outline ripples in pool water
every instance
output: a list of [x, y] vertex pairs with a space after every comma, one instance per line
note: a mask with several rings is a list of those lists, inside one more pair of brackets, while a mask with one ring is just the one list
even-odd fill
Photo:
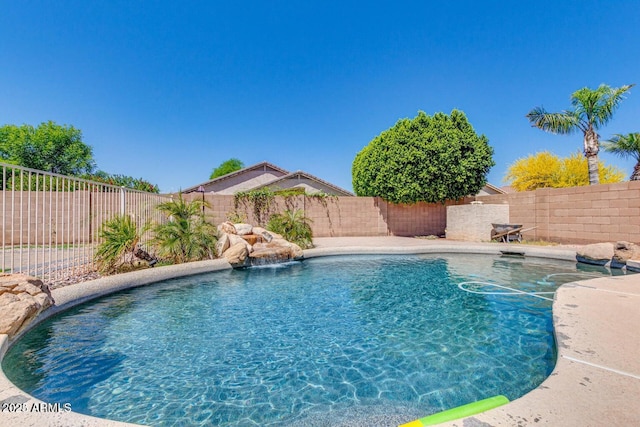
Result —
[[[105, 418], [157, 426], [189, 425], [244, 426], [326, 426], [393, 425], [501, 393], [513, 400], [539, 385], [552, 371], [555, 361], [550, 301], [524, 294], [502, 294], [492, 283], [526, 292], [553, 292], [560, 284], [609, 273], [603, 269], [582, 267], [566, 262], [472, 255], [417, 256], [360, 256], [317, 258], [280, 267], [227, 271], [173, 280], [112, 295], [75, 308], [42, 323], [12, 347], [3, 362], [3, 369], [15, 384], [40, 399], [53, 403], [71, 403], [74, 411]], [[474, 282], [473, 292], [465, 291], [462, 282]]]

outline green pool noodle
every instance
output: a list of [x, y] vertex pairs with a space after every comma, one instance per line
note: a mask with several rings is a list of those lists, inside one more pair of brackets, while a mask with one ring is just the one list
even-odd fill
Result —
[[509, 403], [509, 399], [502, 395], [492, 397], [436, 413], [405, 424], [403, 424], [399, 427], [421, 427], [430, 426], [474, 415], [505, 404]]

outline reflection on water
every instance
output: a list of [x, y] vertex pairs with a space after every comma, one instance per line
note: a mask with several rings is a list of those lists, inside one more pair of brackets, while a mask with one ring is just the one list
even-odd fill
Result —
[[366, 256], [317, 258], [276, 268], [252, 268], [177, 279], [112, 295], [82, 306], [43, 322], [11, 348], [2, 366], [15, 384], [47, 402], [71, 402], [74, 410], [101, 417], [152, 425], [337, 425], [361, 421], [364, 412], [373, 425], [395, 425], [434, 412], [498, 394], [514, 399], [539, 385], [551, 371], [555, 362], [551, 317], [551, 302], [524, 295], [476, 294], [459, 289], [458, 284], [473, 280], [507, 285], [530, 292], [542, 289], [551, 291], [580, 274], [608, 274], [603, 268], [577, 269], [574, 264], [542, 260], [470, 255]]

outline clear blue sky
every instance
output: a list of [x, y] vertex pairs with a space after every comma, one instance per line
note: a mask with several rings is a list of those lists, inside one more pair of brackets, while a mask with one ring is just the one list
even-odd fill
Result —
[[[569, 95], [579, 88], [640, 83], [640, 4], [636, 1], [398, 1], [184, 1], [0, 1], [0, 124], [37, 124], [48, 120], [82, 129], [85, 142], [93, 147], [97, 167], [108, 172], [142, 177], [160, 186], [162, 191], [173, 191], [204, 182], [214, 167], [234, 156], [248, 165], [266, 160], [291, 171], [301, 169], [350, 190], [352, 160], [374, 136], [394, 125], [399, 118], [414, 117], [420, 109], [429, 114], [462, 109], [478, 133], [486, 134], [495, 151], [495, 164], [488, 181], [499, 186], [507, 168], [515, 159], [546, 149], [565, 156], [582, 148], [582, 135], [556, 136], [531, 128], [524, 114], [539, 104], [554, 112], [570, 107]], [[622, 104], [611, 123], [599, 132], [604, 140], [615, 133], [640, 132], [640, 86], [636, 86]], [[630, 174], [633, 163], [604, 154], [602, 158]]]

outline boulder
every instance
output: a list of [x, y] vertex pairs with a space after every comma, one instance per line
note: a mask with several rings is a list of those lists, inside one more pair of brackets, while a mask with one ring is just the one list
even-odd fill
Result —
[[239, 235], [229, 234], [228, 237], [230, 246], [233, 246], [240, 243], [244, 244], [246, 246], [249, 253], [253, 251], [252, 245], [240, 236]]
[[[252, 264], [264, 264], [272, 262], [285, 261], [292, 259], [300, 260], [304, 257], [302, 249], [296, 244], [287, 241], [278, 234], [267, 230], [261, 227], [253, 227], [249, 224], [240, 223], [236, 224], [232, 224], [234, 229], [237, 233], [230, 233], [224, 234], [218, 239], [217, 253], [225, 258], [234, 267], [242, 267]], [[217, 227], [220, 229], [227, 223], [223, 223]]]
[[252, 234], [253, 226], [249, 224], [243, 223], [236, 223], [238, 224], [234, 224], [234, 226], [238, 235], [245, 235]]
[[33, 277], [21, 274], [0, 274], [0, 334], [6, 334], [11, 337], [22, 330], [42, 312], [55, 303], [52, 297], [48, 286], [38, 279]]
[[262, 236], [261, 236], [254, 234], [248, 234], [240, 236], [251, 245], [253, 246], [254, 245], [257, 243], [262, 241], [263, 240]]
[[246, 262], [248, 258], [249, 252], [245, 244], [240, 242], [233, 245], [226, 250], [223, 255], [226, 260], [234, 267], [238, 267], [246, 265]]
[[618, 241], [614, 246], [614, 252], [613, 259], [617, 262], [625, 264], [629, 260], [640, 260], [640, 246], [636, 245], [636, 244], [624, 241]]
[[271, 249], [280, 248], [287, 248], [290, 252], [290, 258], [297, 260], [304, 258], [303, 252], [301, 248], [297, 244], [293, 243], [281, 238], [274, 238], [271, 242], [264, 244], [266, 248], [273, 248]]
[[609, 265], [611, 262], [614, 255], [614, 243], [597, 243], [593, 244], [585, 245], [582, 249], [578, 250], [576, 257], [579, 262], [597, 265]]
[[223, 233], [219, 238], [216, 244], [215, 249], [217, 255], [220, 256], [230, 247], [230, 241], [228, 235], [229, 234]]
[[297, 244], [289, 242], [292, 253], [292, 258], [296, 260], [299, 260], [304, 258], [303, 250]]
[[264, 239], [268, 242], [269, 242], [274, 238], [278, 238], [282, 239], [284, 237], [274, 232], [270, 231], [269, 231], [261, 227], [254, 227], [253, 229], [253, 233], [259, 235], [263, 236]]
[[233, 235], [237, 234], [234, 224], [228, 221], [222, 223], [217, 226], [218, 231], [220, 234], [224, 233]]
[[[265, 262], [274, 261], [282, 261], [291, 259], [292, 257], [291, 248], [280, 246], [282, 247], [263, 247], [259, 249], [255, 249], [249, 256], [252, 260], [264, 260]], [[260, 261], [257, 262], [259, 265]]]

